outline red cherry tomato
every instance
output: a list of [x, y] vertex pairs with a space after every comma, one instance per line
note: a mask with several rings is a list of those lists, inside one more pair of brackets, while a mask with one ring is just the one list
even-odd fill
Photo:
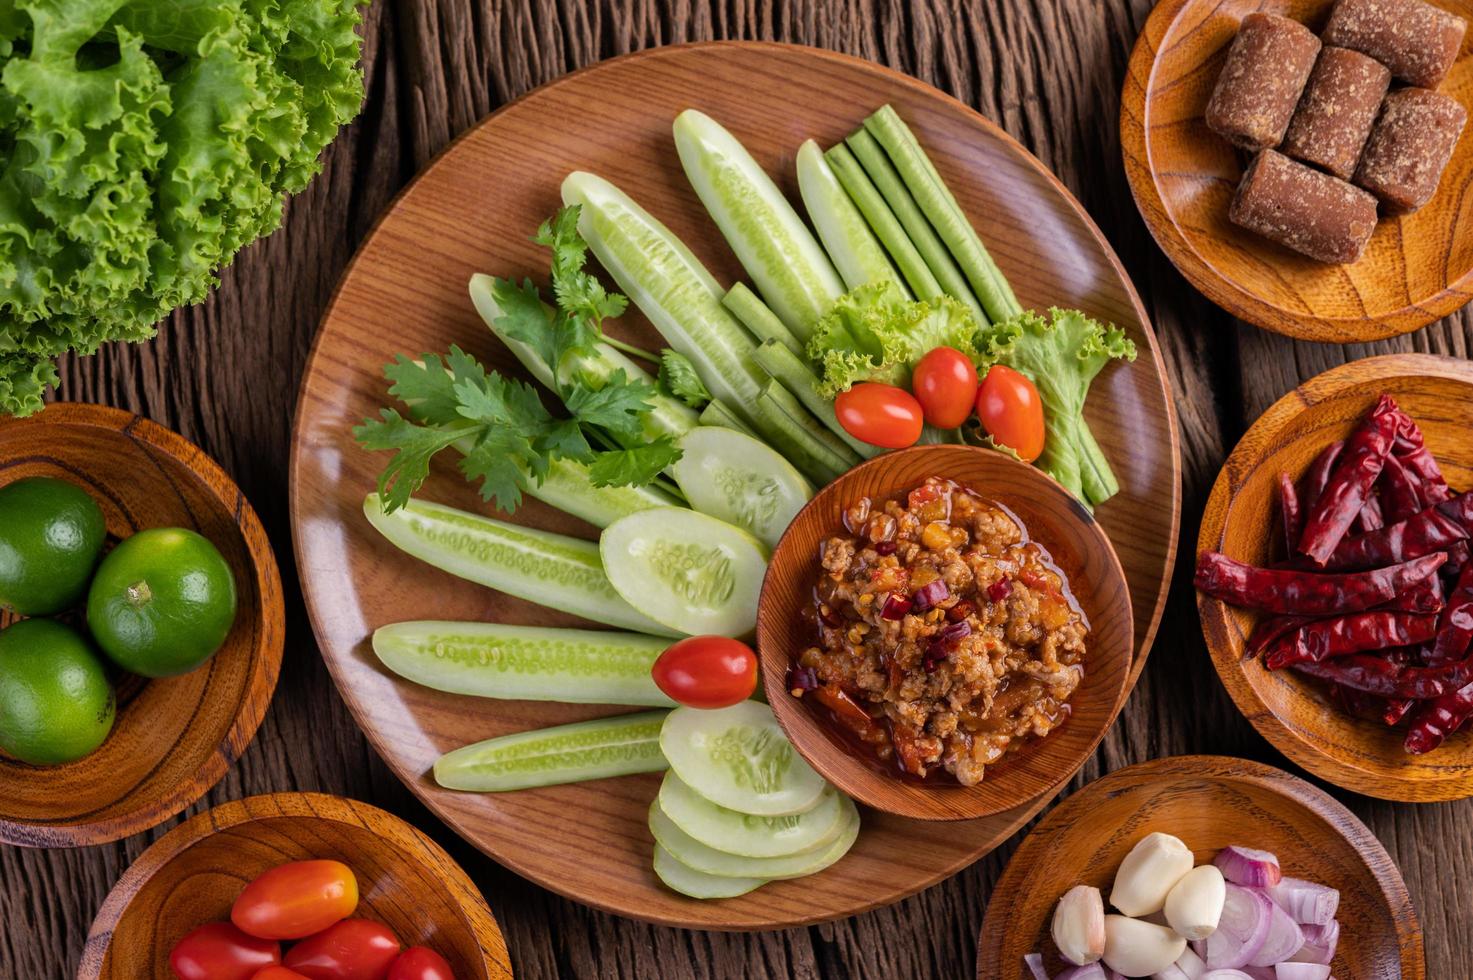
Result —
[[231, 910], [231, 921], [244, 932], [267, 939], [292, 940], [312, 935], [351, 915], [356, 908], [359, 896], [357, 881], [351, 869], [341, 862], [329, 860], [309, 860], [284, 864], [269, 870], [252, 881], [238, 897]]
[[1003, 365], [993, 365], [982, 380], [976, 403], [978, 415], [983, 426], [996, 442], [1013, 450], [1026, 462], [1035, 461], [1044, 449], [1045, 427], [1043, 409], [1039, 394], [1032, 381], [1018, 371]]
[[251, 980], [310, 980], [299, 973], [283, 966], [270, 966], [254, 974]]
[[924, 422], [924, 414], [920, 403], [909, 393], [898, 387], [879, 383], [868, 382], [858, 384], [839, 394], [835, 402], [836, 417], [845, 430], [857, 439], [884, 448], [896, 449], [911, 446], [919, 439]]
[[973, 412], [979, 386], [976, 368], [964, 354], [951, 347], [938, 347], [924, 356], [913, 371], [912, 390], [923, 409], [925, 421], [938, 428], [951, 429], [961, 426]]
[[394, 933], [382, 924], [363, 919], [346, 919], [317, 934], [304, 939], [289, 950], [284, 959], [284, 965], [302, 974], [310, 980], [385, 980], [393, 963], [400, 953], [401, 945]]
[[747, 699], [756, 690], [758, 659], [751, 648], [741, 641], [719, 636], [695, 636], [675, 642], [661, 654], [652, 667], [652, 676], [659, 689], [680, 704], [695, 708], [712, 709], [730, 706]]
[[435, 951], [426, 947], [411, 947], [403, 952], [394, 963], [386, 980], [454, 980], [454, 976], [448, 962]]
[[170, 953], [170, 966], [178, 980], [251, 980], [262, 968], [281, 963], [280, 945], [275, 941], [250, 936], [229, 923], [217, 922], [200, 926], [183, 937]]

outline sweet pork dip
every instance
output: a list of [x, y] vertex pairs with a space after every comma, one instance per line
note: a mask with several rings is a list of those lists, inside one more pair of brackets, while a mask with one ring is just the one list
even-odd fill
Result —
[[985, 768], [1028, 739], [1045, 736], [1069, 716], [1069, 700], [1081, 680], [1088, 626], [1060, 570], [1012, 512], [951, 481], [933, 477], [904, 497], [878, 503], [862, 497], [844, 512], [846, 531], [822, 542], [812, 612], [818, 643], [802, 652], [788, 674], [788, 689], [796, 697], [815, 699], [842, 730], [856, 738], [879, 762], [912, 777], [926, 778], [941, 768], [963, 786], [982, 782]]

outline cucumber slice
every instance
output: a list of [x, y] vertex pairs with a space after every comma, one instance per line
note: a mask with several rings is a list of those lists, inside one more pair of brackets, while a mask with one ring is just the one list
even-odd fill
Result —
[[665, 639], [629, 633], [466, 622], [418, 621], [388, 625], [374, 632], [372, 643], [375, 654], [390, 669], [405, 678], [434, 689], [457, 694], [508, 699], [627, 705], [671, 706], [675, 703], [658, 688], [651, 676], [652, 664], [669, 644]]
[[630, 606], [671, 630], [690, 635], [744, 636], [754, 631], [758, 598], [769, 554], [760, 542], [746, 531], [710, 516], [682, 508], [660, 508], [642, 511], [614, 522], [603, 531], [598, 548], [611, 585]]
[[656, 874], [665, 885], [678, 893], [697, 899], [720, 899], [736, 897], [747, 893], [767, 883], [767, 879], [722, 877], [701, 873], [681, 863], [663, 847], [656, 843], [654, 851], [653, 867]]
[[767, 444], [730, 428], [700, 426], [687, 433], [680, 442], [683, 456], [673, 467], [673, 476], [694, 509], [747, 530], [772, 549], [795, 515], [813, 495], [813, 488], [797, 469]]
[[780, 727], [770, 707], [752, 700], [725, 708], [710, 711], [683, 707], [670, 712], [659, 740], [672, 769], [690, 788], [711, 802], [731, 810], [759, 816], [782, 816], [802, 813], [816, 807], [827, 783], [799, 754]]
[[469, 745], [443, 755], [433, 764], [436, 783], [448, 789], [482, 792], [501, 792], [663, 770], [668, 767], [658, 740], [666, 712], [661, 710], [611, 717], [502, 736]]
[[364, 513], [371, 524], [398, 548], [450, 574], [606, 625], [657, 635], [679, 635], [639, 613], [616, 592], [604, 571], [597, 546], [592, 542], [516, 525], [416, 499], [391, 514], [385, 514], [377, 493], [365, 498]]
[[696, 840], [681, 830], [662, 812], [657, 803], [651, 803], [649, 817], [650, 830], [657, 842], [682, 864], [702, 873], [719, 877], [777, 880], [804, 877], [818, 872], [839, 860], [853, 845], [860, 827], [860, 819], [856, 808], [845, 798], [848, 805], [843, 817], [844, 825], [836, 839], [826, 847], [799, 854], [766, 858], [749, 858], [714, 849]]
[[816, 142], [810, 138], [800, 146], [796, 159], [796, 170], [801, 198], [824, 247], [850, 290], [874, 281], [889, 281], [894, 283], [907, 300], [911, 299], [909, 291], [861, 213], [840, 183]]
[[801, 814], [776, 817], [753, 816], [718, 806], [696, 793], [672, 771], [667, 771], [657, 799], [661, 811], [681, 830], [704, 845], [745, 857], [762, 858], [786, 856], [825, 848], [836, 839], [844, 826], [845, 811], [838, 790], [831, 786], [826, 787], [813, 808]]
[[597, 487], [592, 484], [587, 465], [581, 462], [563, 457], [552, 458], [541, 481], [529, 480], [526, 493], [559, 510], [577, 517], [601, 529], [621, 518], [650, 508], [680, 506], [680, 502], [671, 494], [652, 484], [637, 486], [628, 485]]

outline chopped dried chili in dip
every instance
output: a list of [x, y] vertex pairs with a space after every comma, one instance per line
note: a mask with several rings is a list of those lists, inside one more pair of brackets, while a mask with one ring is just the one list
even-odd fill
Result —
[[913, 777], [928, 777], [940, 769], [965, 786], [981, 782], [985, 769], [1031, 737], [1043, 737], [1069, 717], [1068, 701], [1082, 679], [1088, 625], [1046, 549], [1033, 540], [1015, 515], [952, 481], [932, 477], [902, 499], [876, 502], [862, 497], [844, 512], [845, 531], [822, 542], [812, 611], [818, 642], [799, 654], [789, 693], [821, 704], [835, 724], [854, 737], [881, 762]]

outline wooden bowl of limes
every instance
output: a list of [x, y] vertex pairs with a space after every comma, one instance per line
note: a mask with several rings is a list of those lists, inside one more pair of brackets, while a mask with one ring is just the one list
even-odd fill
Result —
[[134, 414], [100, 406], [59, 403], [30, 418], [0, 421], [0, 499], [12, 513], [0, 531], [0, 684], [0, 843], [41, 847], [91, 845], [111, 841], [154, 827], [194, 802], [219, 780], [253, 737], [275, 689], [284, 644], [284, 608], [279, 572], [264, 529], [238, 488], [213, 460], [184, 438]]

